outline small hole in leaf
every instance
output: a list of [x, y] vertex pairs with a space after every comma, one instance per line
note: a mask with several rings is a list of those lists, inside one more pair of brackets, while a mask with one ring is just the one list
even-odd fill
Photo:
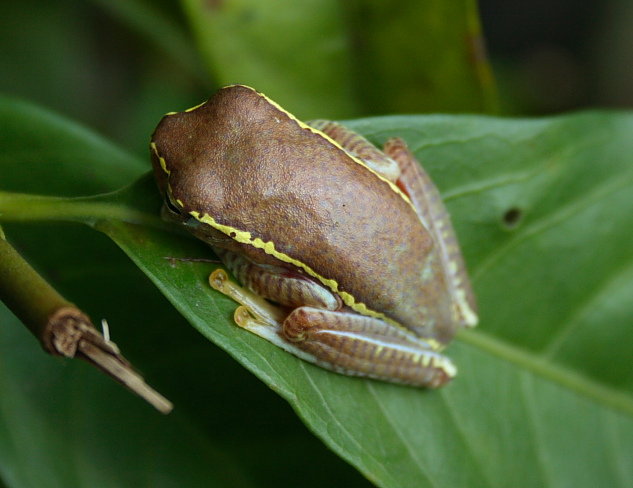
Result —
[[518, 226], [524, 215], [521, 209], [516, 207], [512, 207], [505, 212], [503, 216], [503, 223], [506, 229], [514, 229]]

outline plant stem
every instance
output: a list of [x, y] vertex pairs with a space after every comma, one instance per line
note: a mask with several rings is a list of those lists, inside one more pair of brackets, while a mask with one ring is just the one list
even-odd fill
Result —
[[143, 398], [164, 414], [172, 410], [172, 404], [158, 393], [149, 387], [121, 354], [117, 346], [102, 336], [94, 327], [87, 315], [63, 297], [30, 266], [8, 242], [0, 227], [0, 299], [22, 322], [40, 342], [44, 349], [51, 354], [69, 357], [78, 357], [86, 360], [121, 383], [129, 389]]
[[0, 221], [36, 221], [49, 220], [79, 222], [93, 226], [98, 220], [116, 220], [156, 227], [165, 227], [164, 223], [157, 217], [122, 204], [114, 203], [114, 194], [96, 195], [97, 196], [68, 198], [7, 192], [0, 192]]
[[36, 272], [3, 237], [0, 241], [0, 298], [8, 307], [36, 337], [40, 337], [49, 317], [60, 308], [72, 306], [72, 304], [65, 299]]

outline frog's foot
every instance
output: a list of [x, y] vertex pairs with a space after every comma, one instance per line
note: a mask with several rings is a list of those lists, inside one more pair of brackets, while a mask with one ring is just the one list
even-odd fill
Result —
[[276, 328], [284, 321], [288, 313], [264, 299], [249, 290], [242, 287], [230, 280], [225, 270], [218, 268], [210, 275], [209, 280], [211, 287], [228, 296], [243, 306], [238, 308], [235, 313], [235, 319], [239, 326], [249, 329], [241, 323], [244, 322], [241, 317], [250, 312], [257, 320], [268, 328]]

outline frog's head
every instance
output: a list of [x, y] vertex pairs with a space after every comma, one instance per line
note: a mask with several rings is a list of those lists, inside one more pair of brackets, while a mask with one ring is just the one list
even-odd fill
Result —
[[[259, 205], [257, 186], [265, 183], [278, 187], [286, 182], [289, 176], [283, 171], [268, 171], [263, 177], [259, 160], [264, 153], [271, 160], [287, 159], [286, 147], [296, 147], [296, 143], [286, 141], [287, 137], [305, 132], [292, 117], [255, 90], [241, 85], [233, 85], [219, 90], [208, 101], [182, 112], [169, 113], [163, 117], [152, 134], [150, 148], [154, 174], [165, 203], [163, 214], [168, 220], [191, 225], [191, 217], [199, 216], [198, 221], [205, 216], [223, 219], [223, 225], [234, 226], [242, 219], [252, 224], [254, 217], [251, 209]], [[236, 215], [236, 207], [245, 209], [243, 214]], [[309, 150], [302, 146], [301, 152]]]
[[222, 168], [217, 165], [214, 157], [210, 156], [211, 149], [217, 144], [217, 129], [223, 119], [222, 114], [214, 113], [213, 106], [206, 102], [186, 111], [168, 113], [161, 120], [152, 134], [150, 142], [150, 151], [154, 175], [164, 202], [162, 216], [165, 220], [188, 225], [193, 224], [191, 212], [205, 213], [209, 211], [205, 201], [205, 195], [211, 194], [214, 187], [212, 181], [222, 179]]

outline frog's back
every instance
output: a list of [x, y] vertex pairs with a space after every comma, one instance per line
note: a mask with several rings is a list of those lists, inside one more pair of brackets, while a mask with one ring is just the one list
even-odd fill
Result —
[[[202, 208], [218, 223], [243, 235], [248, 232], [250, 242], [243, 242], [244, 251], [255, 260], [267, 260], [273, 254], [288, 265], [313, 275], [340, 294], [347, 304], [364, 314], [363, 306], [402, 324], [420, 336], [432, 336], [443, 342], [449, 340], [454, 328], [450, 302], [442, 269], [433, 241], [412, 205], [394, 185], [381, 178], [330, 140], [302, 123], [260, 94], [246, 87], [234, 86], [222, 90], [205, 104], [191, 111], [164, 119], [168, 124], [181, 125], [182, 137], [160, 140], [160, 125], [155, 134], [155, 142], [161, 146], [161, 154], [173, 161], [170, 179], [175, 197], [185, 202], [185, 210], [199, 212]], [[179, 165], [186, 166], [188, 171], [178, 172]], [[173, 134], [174, 126], [164, 132]]]

